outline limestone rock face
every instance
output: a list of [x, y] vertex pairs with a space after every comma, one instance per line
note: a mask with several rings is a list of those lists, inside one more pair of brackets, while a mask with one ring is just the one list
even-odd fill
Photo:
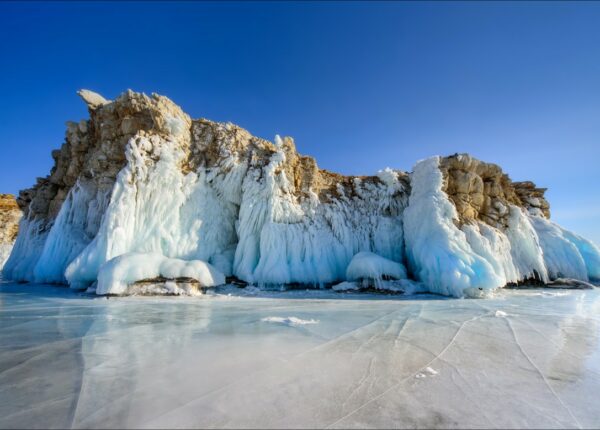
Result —
[[[24, 214], [15, 248], [5, 266], [4, 275], [15, 280], [66, 283], [77, 289], [92, 286], [111, 261], [124, 254], [135, 253], [142, 265], [146, 256], [157, 255], [184, 262], [201, 261], [224, 275], [249, 283], [263, 285], [282, 284], [324, 286], [347, 280], [347, 266], [358, 253], [371, 253], [398, 265], [398, 272], [424, 285], [429, 292], [458, 296], [533, 278], [545, 282], [562, 276], [587, 281], [600, 278], [600, 251], [592, 243], [552, 223], [543, 188], [538, 188], [531, 182], [512, 182], [499, 166], [477, 160], [467, 154], [431, 158], [417, 163], [411, 173], [387, 168], [372, 176], [347, 176], [321, 169], [314, 158], [298, 154], [293, 138], [276, 136], [272, 142], [255, 136], [234, 124], [191, 118], [166, 97], [127, 91], [112, 101], [85, 89], [79, 93], [88, 107], [90, 119], [67, 123], [65, 143], [51, 154], [56, 162], [49, 175], [21, 193], [16, 201]], [[135, 285], [135, 273], [125, 273], [131, 288]], [[171, 290], [152, 286], [151, 291]]]
[[527, 209], [538, 209], [544, 217], [550, 218], [549, 205], [544, 196], [545, 188], [536, 188], [534, 182], [512, 182], [498, 165], [480, 161], [467, 154], [457, 154], [449, 157], [443, 157], [440, 161], [440, 169], [444, 176], [444, 184], [443, 189], [455, 205], [461, 223], [466, 223], [478, 220], [497, 228], [504, 229], [508, 226], [509, 206], [513, 205]]
[[11, 194], [0, 194], [0, 270], [3, 267], [4, 263], [8, 257], [18, 234], [18, 225], [22, 215], [22, 213], [16, 201], [15, 197]]

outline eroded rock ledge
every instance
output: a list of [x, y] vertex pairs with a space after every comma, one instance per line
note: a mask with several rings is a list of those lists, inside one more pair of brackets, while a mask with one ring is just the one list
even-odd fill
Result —
[[[347, 280], [347, 268], [355, 255], [365, 252], [375, 254], [372, 260], [353, 266], [352, 279], [360, 278], [361, 268], [368, 268], [363, 278], [383, 279], [384, 274], [371, 273], [383, 260], [400, 265], [408, 278], [430, 292], [461, 296], [473, 288], [495, 288], [534, 277], [544, 282], [564, 276], [586, 281], [600, 277], [600, 251], [592, 243], [553, 224], [543, 190], [530, 182], [513, 182], [497, 165], [486, 163], [465, 154], [433, 158], [419, 162], [411, 173], [387, 168], [372, 176], [345, 176], [319, 168], [314, 158], [298, 154], [292, 137], [264, 140], [233, 124], [191, 118], [166, 97], [127, 91], [112, 101], [85, 89], [79, 93], [88, 106], [90, 119], [68, 124], [64, 145], [52, 153], [56, 163], [49, 175], [19, 194], [18, 203], [25, 214], [19, 238], [4, 273], [12, 279], [64, 283], [83, 288], [95, 283], [103, 267], [113, 259], [127, 253], [163, 255], [182, 262], [201, 260], [226, 275], [254, 284], [294, 284], [324, 286]], [[188, 276], [173, 272], [173, 279]]]

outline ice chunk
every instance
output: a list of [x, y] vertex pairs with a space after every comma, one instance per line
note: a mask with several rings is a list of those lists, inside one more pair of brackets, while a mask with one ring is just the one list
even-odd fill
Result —
[[332, 290], [340, 292], [349, 291], [355, 291], [360, 289], [360, 286], [355, 282], [351, 282], [345, 281], [338, 284], [332, 286]]
[[225, 276], [215, 268], [209, 264], [199, 260], [184, 261], [179, 259], [169, 258], [157, 253], [127, 253], [111, 259], [101, 267], [98, 277], [97, 294], [123, 294], [127, 293], [128, 286], [137, 281], [161, 277], [169, 279], [184, 278], [191, 278], [197, 280], [201, 286], [208, 287], [225, 284]]

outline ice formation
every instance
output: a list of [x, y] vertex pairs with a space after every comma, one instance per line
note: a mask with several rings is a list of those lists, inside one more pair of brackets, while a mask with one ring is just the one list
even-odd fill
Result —
[[276, 137], [273, 143], [254, 136], [233, 124], [192, 119], [166, 97], [126, 92], [112, 102], [86, 90], [80, 94], [89, 107], [90, 120], [68, 124], [66, 143], [53, 154], [56, 164], [50, 175], [19, 195], [19, 204], [25, 211], [16, 243], [3, 271], [6, 278], [39, 282], [67, 283], [76, 288], [86, 288], [97, 283], [97, 294], [128, 294], [140, 279], [167, 279], [157, 290], [176, 291], [169, 282], [178, 277], [192, 277], [205, 286], [222, 284], [229, 275], [254, 285], [296, 284], [322, 287], [336, 284], [336, 290], [360, 288], [366, 278], [391, 289], [423, 290], [458, 297], [533, 279], [542, 282], [564, 277], [587, 281], [600, 279], [600, 251], [594, 244], [552, 223], [544, 191], [530, 182], [512, 182], [499, 167], [464, 155], [434, 157], [418, 162], [410, 174], [389, 168], [367, 177], [343, 176], [318, 168], [313, 158], [299, 155], [291, 138]]

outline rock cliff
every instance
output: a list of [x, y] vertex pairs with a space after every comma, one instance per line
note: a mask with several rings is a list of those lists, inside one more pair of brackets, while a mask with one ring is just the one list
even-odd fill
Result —
[[[52, 154], [56, 164], [48, 177], [38, 179], [33, 188], [21, 192], [17, 201], [25, 214], [17, 242], [4, 272], [11, 279], [63, 283], [79, 288], [96, 285], [98, 293], [124, 293], [137, 281], [146, 281], [141, 272], [171, 280], [188, 277], [185, 268], [197, 260], [206, 286], [215, 282], [217, 272], [254, 284], [298, 284], [324, 287], [347, 279], [347, 268], [355, 255], [374, 255], [370, 264], [364, 257], [352, 266], [352, 279], [360, 278], [361, 267], [370, 268], [362, 277], [395, 282], [371, 271], [376, 267], [403, 267], [393, 273], [403, 273], [423, 290], [456, 296], [534, 278], [546, 283], [559, 276], [586, 280], [600, 278], [600, 251], [591, 243], [553, 224], [543, 190], [530, 182], [512, 182], [499, 166], [479, 161], [465, 154], [423, 160], [409, 173], [387, 168], [372, 176], [346, 176], [320, 169], [313, 158], [299, 155], [291, 137], [264, 140], [233, 124], [191, 118], [166, 97], [128, 91], [112, 101], [84, 89], [79, 93], [89, 108], [90, 119], [68, 124], [64, 145]], [[160, 273], [141, 269], [144, 259], [162, 262]]]
[[18, 233], [18, 225], [22, 215], [22, 213], [13, 195], [9, 194], [0, 194], [0, 270], [9, 256]]

